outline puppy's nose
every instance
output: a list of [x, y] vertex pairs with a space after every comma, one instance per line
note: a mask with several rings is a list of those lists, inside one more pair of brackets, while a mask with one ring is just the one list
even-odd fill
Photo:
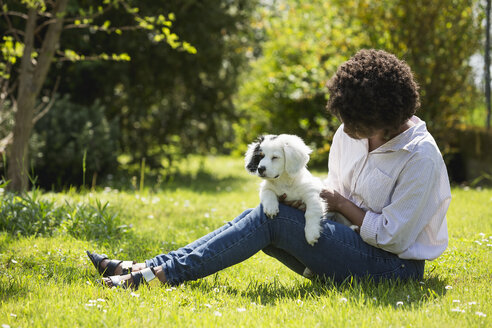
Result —
[[266, 168], [265, 166], [259, 166], [258, 168], [258, 172], [259, 174], [263, 174], [265, 172]]

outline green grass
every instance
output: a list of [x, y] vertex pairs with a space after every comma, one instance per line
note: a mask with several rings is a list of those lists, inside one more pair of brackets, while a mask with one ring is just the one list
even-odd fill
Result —
[[122, 259], [142, 260], [183, 245], [222, 225], [246, 208], [255, 206], [258, 201], [258, 180], [244, 172], [241, 159], [223, 158], [208, 158], [201, 169], [192, 161], [184, 168], [188, 173], [171, 183], [163, 184], [158, 192], [147, 189], [142, 193], [112, 190], [78, 193], [73, 190], [60, 194], [44, 193], [41, 198], [58, 206], [81, 204], [97, 207], [96, 200], [103, 204], [109, 203], [106, 210], [117, 215], [122, 224], [132, 225], [131, 229], [116, 239], [106, 239], [68, 233], [62, 226], [43, 236], [23, 236], [5, 232], [0, 233], [0, 324], [12, 327], [199, 327], [223, 326], [228, 327], [401, 327], [490, 327], [492, 312], [491, 290], [492, 189], [468, 190], [454, 187], [452, 204], [448, 215], [449, 247], [439, 259], [427, 263], [424, 281], [376, 284], [368, 282], [351, 282], [338, 286], [310, 281], [298, 276], [265, 254], [258, 254], [240, 264], [198, 281], [186, 283], [175, 288], [153, 284], [152, 288], [142, 288], [135, 292], [103, 288], [96, 284], [98, 276], [84, 252], [87, 248]]

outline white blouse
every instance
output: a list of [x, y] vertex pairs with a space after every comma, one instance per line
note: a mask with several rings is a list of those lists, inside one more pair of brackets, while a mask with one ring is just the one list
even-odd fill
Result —
[[446, 214], [451, 198], [450, 186], [446, 168], [443, 159], [434, 139], [427, 130], [425, 122], [414, 116], [411, 120], [416, 124], [373, 151], [368, 152], [368, 139], [355, 140], [350, 137], [343, 131], [343, 124], [335, 133], [329, 156], [329, 168], [328, 177], [325, 181], [326, 186], [337, 191], [366, 212], [360, 231], [361, 238], [369, 244], [396, 254], [403, 259], [435, 259], [445, 251], [448, 241]]

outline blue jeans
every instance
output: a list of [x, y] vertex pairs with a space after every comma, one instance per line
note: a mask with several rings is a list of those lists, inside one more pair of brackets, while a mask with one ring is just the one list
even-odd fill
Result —
[[162, 266], [169, 284], [174, 285], [204, 277], [245, 260], [260, 251], [274, 257], [299, 274], [304, 274], [306, 267], [316, 276], [323, 278], [330, 277], [336, 282], [341, 282], [350, 277], [360, 278], [367, 277], [377, 281], [391, 278], [408, 279], [422, 279], [424, 270], [425, 260], [404, 260], [393, 254], [365, 243], [360, 236], [348, 227], [329, 220], [323, 220], [321, 237], [313, 247], [306, 242], [304, 232], [305, 220], [303, 212], [280, 203], [280, 212], [274, 219], [267, 218], [261, 205], [254, 209], [247, 210], [227, 224], [190, 244], [175, 251], [157, 256], [146, 261], [147, 266]]

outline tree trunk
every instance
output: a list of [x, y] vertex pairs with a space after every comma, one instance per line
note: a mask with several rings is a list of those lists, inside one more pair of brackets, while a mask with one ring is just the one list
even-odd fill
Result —
[[52, 12], [52, 17], [56, 17], [55, 23], [50, 24], [46, 32], [39, 55], [37, 59], [37, 64], [33, 64], [32, 54], [34, 50], [34, 32], [36, 27], [37, 13], [35, 8], [29, 8], [24, 39], [24, 52], [22, 57], [17, 98], [17, 110], [14, 117], [15, 121], [13, 132], [13, 141], [8, 162], [7, 175], [10, 182], [7, 188], [11, 191], [20, 192], [27, 190], [28, 184], [28, 170], [29, 166], [28, 145], [33, 125], [33, 117], [36, 100], [45, 81], [58, 44], [63, 26], [63, 16], [68, 0], [58, 0], [55, 5]]
[[491, 4], [491, 0], [487, 0], [486, 13], [486, 32], [485, 55], [485, 85], [486, 107], [487, 110], [486, 125], [488, 131], [490, 129], [491, 111], [491, 85], [490, 66], [491, 62], [490, 61], [490, 24]]
[[19, 83], [17, 98], [17, 109], [14, 117], [15, 121], [13, 132], [13, 140], [9, 156], [8, 170], [7, 174], [10, 181], [7, 189], [18, 192], [26, 190], [27, 186], [28, 162], [27, 157], [28, 153], [27, 149], [29, 138], [32, 128], [32, 119], [36, 96], [34, 92], [34, 72], [35, 68], [31, 59], [31, 56], [34, 50], [34, 32], [36, 25], [37, 13], [35, 9], [30, 9], [28, 13], [28, 18], [26, 24], [24, 42], [24, 50], [20, 68]]

